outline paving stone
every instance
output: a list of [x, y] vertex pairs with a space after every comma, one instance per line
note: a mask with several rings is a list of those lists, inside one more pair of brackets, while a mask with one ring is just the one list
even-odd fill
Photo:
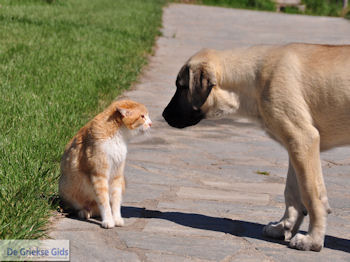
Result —
[[[91, 225], [95, 224], [97, 226], [99, 226], [97, 222], [96, 224], [93, 220], [88, 220], [90, 221], [79, 219], [78, 217], [72, 216], [71, 217], [59, 218], [59, 219], [56, 223], [56, 228], [59, 226], [60, 231], [71, 231], [69, 232], [78, 231], [93, 231], [94, 229], [95, 228]], [[63, 222], [64, 220], [64, 224]]]
[[[197, 184], [192, 181], [185, 178], [179, 179], [179, 177], [169, 172], [169, 168], [166, 166], [162, 166], [158, 165], [158, 168], [154, 168], [147, 163], [140, 163], [133, 166], [128, 165], [125, 169], [126, 179], [128, 185], [131, 185], [135, 183], [141, 184], [160, 185], [169, 186], [173, 185], [194, 186]], [[177, 175], [179, 173], [177, 169], [176, 171]], [[125, 189], [128, 190], [128, 188]]]
[[[159, 198], [164, 192], [169, 191], [169, 187], [165, 186], [158, 185], [154, 185], [138, 183], [135, 183], [131, 184], [127, 184], [127, 187], [124, 196], [124, 202], [141, 202], [146, 200], [150, 200]], [[145, 179], [147, 179], [146, 176]]]
[[166, 212], [158, 219], [153, 219], [147, 223], [143, 231], [145, 232], [157, 234], [166, 234], [170, 236], [198, 237], [224, 238], [226, 237], [228, 238], [230, 237], [225, 234], [229, 234], [230, 231], [235, 231], [241, 230], [235, 228], [236, 226], [233, 221], [223, 218], [211, 218], [207, 216], [203, 216], [196, 214], [187, 214], [183, 213], [180, 216], [178, 212]]
[[156, 262], [181, 262], [200, 262], [198, 261], [205, 262], [209, 262], [214, 260], [212, 260], [199, 259], [192, 257], [188, 257], [173, 255], [158, 253], [146, 253], [146, 256], [149, 261]]
[[284, 184], [270, 183], [229, 183], [221, 181], [215, 180], [216, 181], [206, 180], [201, 180], [201, 181], [204, 185], [208, 185], [215, 188], [220, 188], [233, 190], [238, 191], [256, 193], [261, 193], [263, 194], [267, 193], [274, 194], [278, 194], [282, 195], [283, 194], [285, 185]]
[[211, 200], [224, 201], [250, 203], [265, 205], [269, 202], [269, 198], [268, 194], [261, 194], [245, 192], [226, 191], [220, 190], [208, 189], [188, 187], [181, 187], [177, 193], [177, 196], [183, 198], [196, 199]]
[[341, 251], [336, 251], [325, 248], [322, 251], [322, 253], [308, 252], [301, 252], [297, 250], [283, 248], [260, 247], [257, 249], [275, 261], [291, 262], [300, 261], [311, 262], [318, 261], [323, 262], [336, 261], [342, 262], [349, 261], [349, 255]]
[[[236, 255], [228, 260], [226, 261], [235, 262], [254, 262], [258, 261], [265, 262], [270, 262], [272, 261], [271, 258], [267, 257], [265, 257], [257, 252], [256, 252], [252, 254], [240, 254]], [[260, 259], [258, 260], [257, 261], [257, 256]]]
[[268, 205], [269, 206], [255, 205], [250, 205], [242, 203], [235, 203], [220, 201], [201, 200], [199, 199], [194, 200], [190, 199], [177, 199], [174, 201], [162, 201], [158, 204], [158, 208], [162, 210], [176, 211], [186, 213], [203, 214], [207, 215], [211, 217], [218, 217], [236, 219], [260, 218], [264, 218], [264, 221], [256, 220], [262, 223], [269, 222], [273, 220], [277, 220], [282, 215], [284, 211], [284, 207], [279, 207]]
[[191, 237], [186, 238], [184, 237], [175, 237], [142, 232], [119, 232], [119, 237], [125, 242], [128, 247], [150, 250], [158, 250], [164, 252], [168, 252], [179, 255], [195, 257], [201, 259], [214, 260], [218, 261], [229, 255], [231, 255], [238, 251], [242, 246], [241, 240], [237, 239], [224, 240], [218, 239], [199, 238]]
[[119, 249], [115, 244], [119, 242], [117, 239], [117, 235], [115, 231], [109, 230], [104, 229], [104, 234], [100, 235], [98, 232], [89, 231], [85, 231], [84, 234], [74, 233], [67, 231], [60, 231], [59, 234], [55, 233], [51, 235], [58, 239], [70, 239], [70, 261], [86, 261], [90, 262], [101, 261], [116, 261], [121, 262], [134, 261], [136, 262], [140, 260], [136, 254], [132, 252]]

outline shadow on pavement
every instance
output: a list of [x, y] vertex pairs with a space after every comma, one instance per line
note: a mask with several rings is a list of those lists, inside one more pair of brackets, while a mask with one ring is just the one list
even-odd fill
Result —
[[[193, 228], [208, 230], [226, 233], [241, 237], [252, 238], [280, 244], [287, 245], [287, 241], [273, 239], [264, 237], [261, 232], [262, 232], [264, 225], [257, 223], [246, 221], [227, 219], [228, 218], [213, 217], [205, 215], [191, 213], [175, 212], [163, 212], [154, 210], [150, 210], [143, 208], [127, 206], [122, 206], [122, 216], [126, 218], [130, 218], [134, 217], [139, 218], [154, 218], [167, 220], [181, 225]], [[350, 253], [350, 240], [327, 235], [325, 236], [325, 247], [330, 249], [342, 251]]]

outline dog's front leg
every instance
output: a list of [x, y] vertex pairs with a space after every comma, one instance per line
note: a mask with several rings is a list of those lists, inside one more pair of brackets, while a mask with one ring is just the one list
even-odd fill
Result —
[[310, 223], [307, 235], [297, 234], [291, 239], [290, 244], [291, 247], [302, 250], [308, 250], [319, 251], [323, 248], [326, 225], [326, 219], [329, 206], [326, 191], [323, 180], [320, 158], [320, 138], [318, 130], [312, 126], [306, 126], [301, 129], [297, 128], [291, 132], [292, 136], [288, 137], [286, 145], [288, 150], [290, 159], [296, 174], [300, 194], [302, 202], [308, 212], [310, 219]]
[[301, 201], [298, 185], [295, 172], [290, 160], [288, 170], [286, 185], [284, 193], [286, 207], [284, 215], [279, 222], [271, 222], [263, 228], [263, 235], [270, 237], [278, 239], [290, 240], [298, 231], [303, 219], [307, 212]]

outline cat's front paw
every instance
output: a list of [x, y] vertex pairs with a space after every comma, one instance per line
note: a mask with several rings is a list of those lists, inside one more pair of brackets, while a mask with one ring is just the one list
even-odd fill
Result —
[[114, 218], [115, 226], [120, 226], [118, 227], [124, 226], [124, 219], [121, 217], [116, 217], [118, 218]]
[[103, 220], [101, 224], [102, 227], [108, 229], [113, 228], [115, 225], [114, 221], [112, 219], [110, 220]]

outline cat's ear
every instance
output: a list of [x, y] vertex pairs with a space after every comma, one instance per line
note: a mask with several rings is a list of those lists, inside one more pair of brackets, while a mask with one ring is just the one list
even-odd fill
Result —
[[127, 117], [131, 115], [131, 111], [128, 109], [117, 107], [116, 111], [120, 113], [122, 117]]

